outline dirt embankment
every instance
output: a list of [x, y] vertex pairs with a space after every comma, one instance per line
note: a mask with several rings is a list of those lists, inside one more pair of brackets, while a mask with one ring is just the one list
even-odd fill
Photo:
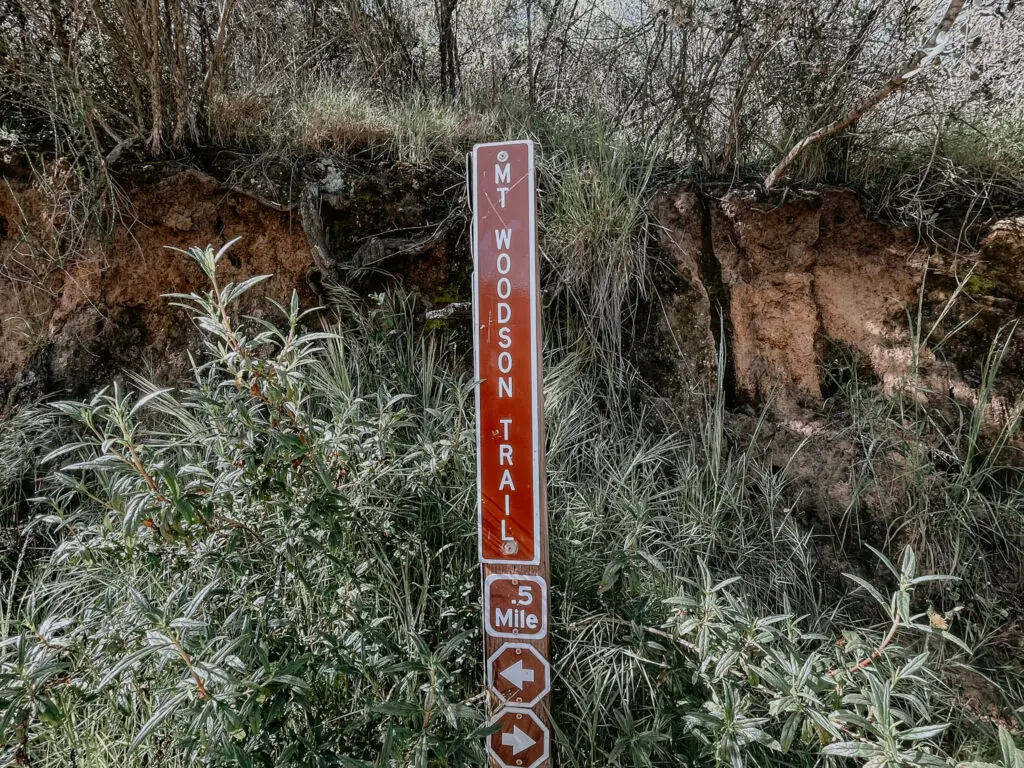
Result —
[[[737, 433], [751, 430], [743, 406], [769, 404], [772, 416], [758, 438], [806, 486], [804, 497], [817, 514], [844, 514], [850, 505], [849, 464], [856, 452], [846, 437], [830, 427], [822, 403], [850, 375], [876, 380], [889, 394], [899, 389], [951, 409], [976, 403], [991, 341], [1024, 313], [1024, 219], [1009, 219], [992, 225], [976, 250], [958, 255], [922, 245], [908, 232], [867, 217], [852, 192], [825, 188], [766, 199], [742, 190], [722, 194], [686, 187], [663, 193], [652, 205], [662, 265], [654, 280], [658, 290], [636, 321], [632, 355], [657, 388], [679, 407], [691, 406], [713, 379], [722, 335], [728, 351], [725, 378]], [[175, 249], [242, 238], [224, 259], [223, 282], [272, 273], [239, 307], [241, 314], [268, 313], [267, 297], [285, 299], [295, 289], [306, 307], [322, 301], [325, 271], [366, 293], [398, 280], [420, 293], [426, 308], [467, 300], [471, 266], [460, 178], [395, 164], [356, 168], [320, 162], [284, 191], [264, 183], [272, 174], [202, 172], [168, 164], [136, 167], [121, 180], [125, 198], [108, 240], [80, 239], [61, 208], [59, 167], [44, 189], [9, 158], [0, 190], [0, 408], [45, 394], [82, 395], [127, 370], [145, 370], [168, 382], [185, 373], [197, 337], [191, 321], [162, 294], [206, 289], [198, 269]], [[986, 407], [986, 427], [996, 431], [1019, 407], [1024, 368], [1024, 334], [1017, 334], [1004, 352], [999, 386]]]
[[[87, 236], [71, 258], [62, 253], [63, 223], [54, 216], [47, 194], [35, 187], [0, 186], [0, 216], [7, 234], [0, 246], [6, 286], [0, 296], [0, 378], [11, 397], [18, 389], [79, 395], [117, 375], [124, 368], [147, 368], [160, 377], [172, 377], [186, 370], [188, 343], [195, 336], [182, 311], [170, 306], [163, 293], [204, 289], [202, 273], [185, 255], [169, 249], [222, 244], [227, 237], [245, 236], [224, 260], [224, 282], [269, 272], [275, 278], [255, 288], [252, 299], [287, 296], [294, 286], [308, 305], [313, 299], [304, 277], [309, 268], [308, 247], [301, 231], [286, 214], [268, 210], [252, 199], [225, 193], [210, 176], [185, 170], [169, 175], [156, 174], [126, 188], [132, 205], [119, 212], [119, 220], [107, 243]], [[255, 311], [259, 303], [249, 300], [247, 307]]]
[[[40, 391], [83, 392], [125, 367], [150, 366], [157, 375], [170, 376], [183, 370], [190, 324], [161, 294], [204, 288], [199, 270], [176, 249], [240, 239], [223, 264], [225, 282], [267, 272], [275, 277], [255, 290], [242, 310], [259, 312], [265, 297], [285, 298], [294, 287], [306, 305], [316, 303], [326, 269], [369, 291], [394, 278], [421, 292], [428, 307], [466, 299], [471, 265], [465, 229], [467, 216], [457, 180], [399, 164], [355, 169], [320, 163], [314, 168], [315, 184], [300, 180], [289, 193], [294, 203], [274, 202], [257, 180], [234, 172], [232, 183], [173, 164], [139, 166], [120, 179], [125, 194], [109, 238], [81, 237], [60, 205], [61, 170], [54, 169], [42, 187], [10, 156], [2, 168], [7, 183], [0, 185], [0, 318], [0, 379], [7, 392], [35, 375]], [[672, 267], [656, 277], [660, 289], [645, 318], [662, 336], [638, 338], [635, 353], [668, 388], [701, 389], [715, 366], [715, 345], [724, 331], [728, 355], [727, 384], [732, 402], [814, 407], [836, 387], [829, 366], [841, 358], [891, 392], [901, 387], [948, 393], [969, 401], [981, 380], [988, 345], [999, 329], [1021, 316], [1024, 293], [1024, 218], [995, 222], [975, 252], [957, 256], [919, 244], [909, 232], [866, 217], [852, 191], [825, 188], [771, 199], [735, 190], [718, 197], [687, 186], [661, 195], [652, 206], [661, 248]], [[1003, 372], [1011, 384], [1024, 378], [1024, 345], [1016, 340], [1004, 355]], [[301, 211], [306, 194], [313, 188], [316, 232]], [[313, 256], [319, 245], [327, 260]]]
[[[835, 390], [830, 368], [841, 362], [878, 381], [887, 394], [906, 387], [925, 397], [932, 392], [950, 393], [969, 402], [980, 380], [988, 347], [998, 330], [1012, 324], [1024, 311], [1024, 219], [1004, 220], [993, 225], [977, 251], [953, 255], [941, 249], [919, 243], [910, 231], [868, 218], [852, 191], [840, 189], [809, 190], [780, 202], [737, 191], [717, 198], [686, 189], [663, 196], [654, 209], [663, 229], [662, 242], [687, 290], [694, 291], [717, 339], [719, 326], [726, 330], [729, 391], [737, 403], [774, 403], [778, 411], [798, 404], [813, 407]], [[1002, 369], [1008, 390], [1024, 378], [1024, 345], [1018, 339], [1007, 352]], [[673, 322], [670, 336], [688, 332]], [[933, 350], [943, 347], [941, 359]]]
[[[216, 249], [232, 238], [241, 238], [222, 259], [221, 285], [261, 273], [274, 276], [251, 291], [238, 307], [239, 315], [272, 313], [269, 297], [285, 303], [294, 288], [306, 308], [323, 302], [322, 262], [315, 259], [298, 201], [282, 204], [235, 184], [219, 180], [209, 173], [170, 164], [150, 164], [134, 168], [120, 179], [123, 194], [112, 229], [105, 239], [81, 232], [62, 210], [53, 184], [39, 185], [8, 156], [0, 194], [0, 407], [8, 407], [43, 394], [83, 395], [128, 370], [144, 370], [161, 380], [174, 381], [188, 369], [188, 352], [199, 338], [183, 310], [170, 305], [164, 293], [206, 291], [205, 277], [188, 257], [176, 250], [211, 244]], [[392, 271], [434, 299], [456, 298], [468, 280], [468, 261], [448, 257], [459, 234], [435, 179], [424, 179], [419, 171], [395, 166], [379, 172], [350, 177], [333, 168], [317, 168], [328, 183], [317, 182], [318, 241], [336, 257], [337, 264], [352, 267], [347, 277], [368, 293], [389, 281]]]
[[[834, 531], [853, 524], [870, 541], [885, 542], [895, 521], [903, 518], [914, 471], [907, 456], [919, 450], [939, 465], [950, 446], [941, 442], [963, 432], [974, 411], [980, 412], [982, 438], [990, 443], [1024, 408], [1024, 333], [1011, 333], [1024, 312], [1024, 217], [997, 222], [978, 235], [979, 247], [958, 253], [921, 243], [910, 232], [866, 217], [853, 192], [837, 189], [805, 191], [780, 200], [734, 191], [717, 197], [704, 190], [685, 188], [664, 194], [655, 202], [654, 215], [661, 225], [660, 244], [671, 267], [659, 283], [671, 289], [657, 318], [658, 332], [647, 336], [648, 345], [663, 352], [654, 358], [662, 392], [690, 395], [698, 359], [706, 372], [714, 371], [715, 345], [724, 333], [728, 353], [724, 380], [733, 409], [727, 419], [739, 446], [753, 441], [790, 480], [799, 502], [793, 513], [808, 527]], [[934, 444], [908, 433], [871, 447], [874, 478], [861, 488], [856, 464], [864, 458], [863, 427], [855, 431], [844, 418], [836, 419], [826, 400], [855, 376], [891, 395], [900, 393], [907, 403], [926, 403], [935, 422]], [[991, 392], [984, 386], [994, 350], [1003, 353]], [[949, 552], [921, 553], [931, 566], [941, 569]], [[825, 558], [844, 559], [827, 537], [820, 542]], [[881, 428], [899, 432], [898, 419]], [[768, 419], [760, 419], [761, 406], [768, 408]]]

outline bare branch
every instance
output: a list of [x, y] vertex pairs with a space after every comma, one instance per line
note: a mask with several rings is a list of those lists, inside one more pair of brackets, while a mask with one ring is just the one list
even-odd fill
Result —
[[808, 135], [795, 145], [778, 165], [770, 173], [765, 180], [764, 185], [766, 189], [771, 189], [787, 171], [794, 161], [810, 146], [838, 133], [857, 121], [860, 117], [883, 101], [899, 89], [935, 55], [936, 48], [942, 46], [957, 18], [965, 5], [966, 0], [949, 0], [946, 12], [932, 33], [894, 76], [877, 89], [861, 99], [843, 117]]

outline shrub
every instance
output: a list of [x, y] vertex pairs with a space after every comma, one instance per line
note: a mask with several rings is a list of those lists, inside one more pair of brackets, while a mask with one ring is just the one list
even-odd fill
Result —
[[[205, 347], [188, 386], [175, 391], [142, 379], [53, 407], [75, 435], [45, 458], [51, 468], [35, 527], [51, 531], [56, 546], [0, 629], [0, 764], [32, 765], [453, 766], [481, 764], [484, 732], [470, 377], [461, 368], [454, 335], [418, 329], [410, 301], [392, 293], [379, 295], [366, 313], [350, 300], [326, 330], [311, 331], [294, 295], [278, 324], [231, 319], [230, 304], [261, 278], [220, 286], [216, 269], [225, 249], [189, 251], [211, 282], [205, 293], [173, 296], [203, 330]], [[892, 571], [892, 592], [851, 576], [876, 609], [856, 597], [831, 604], [817, 588], [812, 544], [789, 517], [787, 484], [750, 451], [731, 451], [722, 437], [721, 394], [710, 399], [702, 430], [688, 436], [627, 402], [636, 381], [609, 381], [588, 336], [554, 330], [546, 380], [552, 525], [556, 748], [560, 765], [801, 765], [928, 766], [995, 754], [995, 737], [955, 706], [948, 673], [965, 665], [968, 650], [914, 594], [919, 584], [945, 578], [918, 572], [910, 550]], [[1018, 768], [1011, 736], [1001, 740], [1003, 766]]]

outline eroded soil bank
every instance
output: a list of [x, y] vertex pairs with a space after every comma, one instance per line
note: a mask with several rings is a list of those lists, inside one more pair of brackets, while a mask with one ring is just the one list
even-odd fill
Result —
[[[977, 234], [975, 247], [953, 252], [865, 214], [854, 192], [833, 188], [807, 189], [766, 198], [753, 191], [682, 187], [662, 191], [651, 203], [656, 289], [631, 324], [629, 353], [666, 403], [682, 412], [697, 406], [715, 380], [718, 341], [725, 340], [730, 429], [736, 440], [754, 440], [796, 483], [799, 515], [808, 526], [831, 527], [854, 518], [869, 540], [881, 540], [899, 510], [908, 479], [905, 461], [896, 451], [883, 457], [881, 475], [869, 492], [857, 487], [852, 467], [859, 450], [848, 430], [832, 417], [828, 399], [853, 376], [936, 406], [953, 423], [977, 403], [992, 342], [1024, 314], [1024, 217], [989, 223]], [[272, 311], [266, 297], [285, 301], [294, 289], [305, 307], [330, 302], [330, 283], [346, 284], [365, 295], [397, 282], [418, 293], [423, 312], [468, 301], [470, 266], [468, 215], [460, 174], [390, 163], [349, 165], [319, 160], [297, 177], [281, 168], [226, 168], [209, 161], [202, 170], [171, 163], [134, 166], [118, 178], [124, 197], [109, 237], [81, 236], [58, 204], [59, 170], [43, 189], [18, 158], [7, 156], [0, 188], [0, 317], [0, 404], [5, 412], [45, 395], [81, 396], [134, 369], [171, 383], [185, 372], [198, 335], [162, 294], [204, 289], [200, 271], [176, 250], [242, 238], [226, 257], [224, 280], [273, 274], [245, 299], [241, 312], [260, 315]], [[996, 391], [985, 393], [983, 433], [993, 436], [1023, 408], [1024, 342], [1019, 334], [1005, 347]]]

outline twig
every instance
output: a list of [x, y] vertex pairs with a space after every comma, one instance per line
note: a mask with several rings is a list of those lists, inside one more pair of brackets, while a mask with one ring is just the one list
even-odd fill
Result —
[[[160, 491], [155, 481], [142, 463], [126, 433], [122, 430], [125, 444], [131, 456], [130, 460], [111, 445], [106, 448], [112, 455], [125, 464], [133, 467], [143, 478], [158, 500], [163, 503], [171, 503]], [[102, 433], [93, 426], [89, 425], [90, 429], [102, 444], [106, 439]]]
[[697, 646], [661, 630], [651, 627], [641, 625], [645, 632], [658, 637], [666, 639], [676, 644], [690, 652], [695, 653], [699, 652]]
[[205, 700], [209, 694], [203, 681], [194, 668], [191, 657], [178, 641], [169, 634], [167, 636], [173, 644], [192, 675], [195, 682], [199, 698]]
[[698, 652], [698, 647], [665, 631], [652, 627], [628, 621], [615, 617], [594, 617], [594, 621], [605, 621], [611, 624], [633, 628], [637, 627], [654, 636], [668, 640], [692, 653]]
[[129, 148], [140, 138], [136, 136], [129, 136], [119, 141], [116, 145], [104, 158], [104, 165], [109, 168], [120, 158], [125, 149]]
[[942, 44], [940, 37], [947, 35], [964, 7], [966, 0], [949, 0], [946, 12], [930, 36], [904, 64], [897, 73], [881, 86], [860, 100], [843, 117], [808, 135], [795, 145], [766, 178], [764, 183], [765, 189], [771, 189], [787, 171], [794, 161], [810, 146], [836, 134], [855, 122], [865, 113], [876, 106], [903, 86], [934, 54], [936, 47]]
[[[865, 668], [881, 656], [894, 639], [899, 627], [901, 626], [901, 619], [897, 616], [894, 620], [890, 628], [888, 633], [876, 649], [869, 655], [860, 660], [846, 671], [851, 674]], [[840, 670], [830, 670], [827, 674], [828, 677], [834, 677]]]
[[254, 539], [262, 544], [264, 540], [263, 540], [262, 536], [246, 524], [222, 514], [213, 516], [215, 520], [223, 521], [228, 527], [242, 530], [254, 538]]
[[[159, 501], [165, 503], [170, 503], [168, 499], [160, 492], [155, 481], [145, 468], [137, 454], [135, 449], [131, 442], [126, 440], [126, 444], [132, 459], [132, 463], [136, 469], [142, 476], [151, 490]], [[112, 452], [116, 455], [119, 454], [111, 447]], [[123, 457], [119, 456], [123, 462]]]
[[472, 305], [468, 302], [453, 302], [441, 308], [427, 311], [425, 314], [426, 319], [436, 321], [460, 320], [469, 319], [472, 314]]

